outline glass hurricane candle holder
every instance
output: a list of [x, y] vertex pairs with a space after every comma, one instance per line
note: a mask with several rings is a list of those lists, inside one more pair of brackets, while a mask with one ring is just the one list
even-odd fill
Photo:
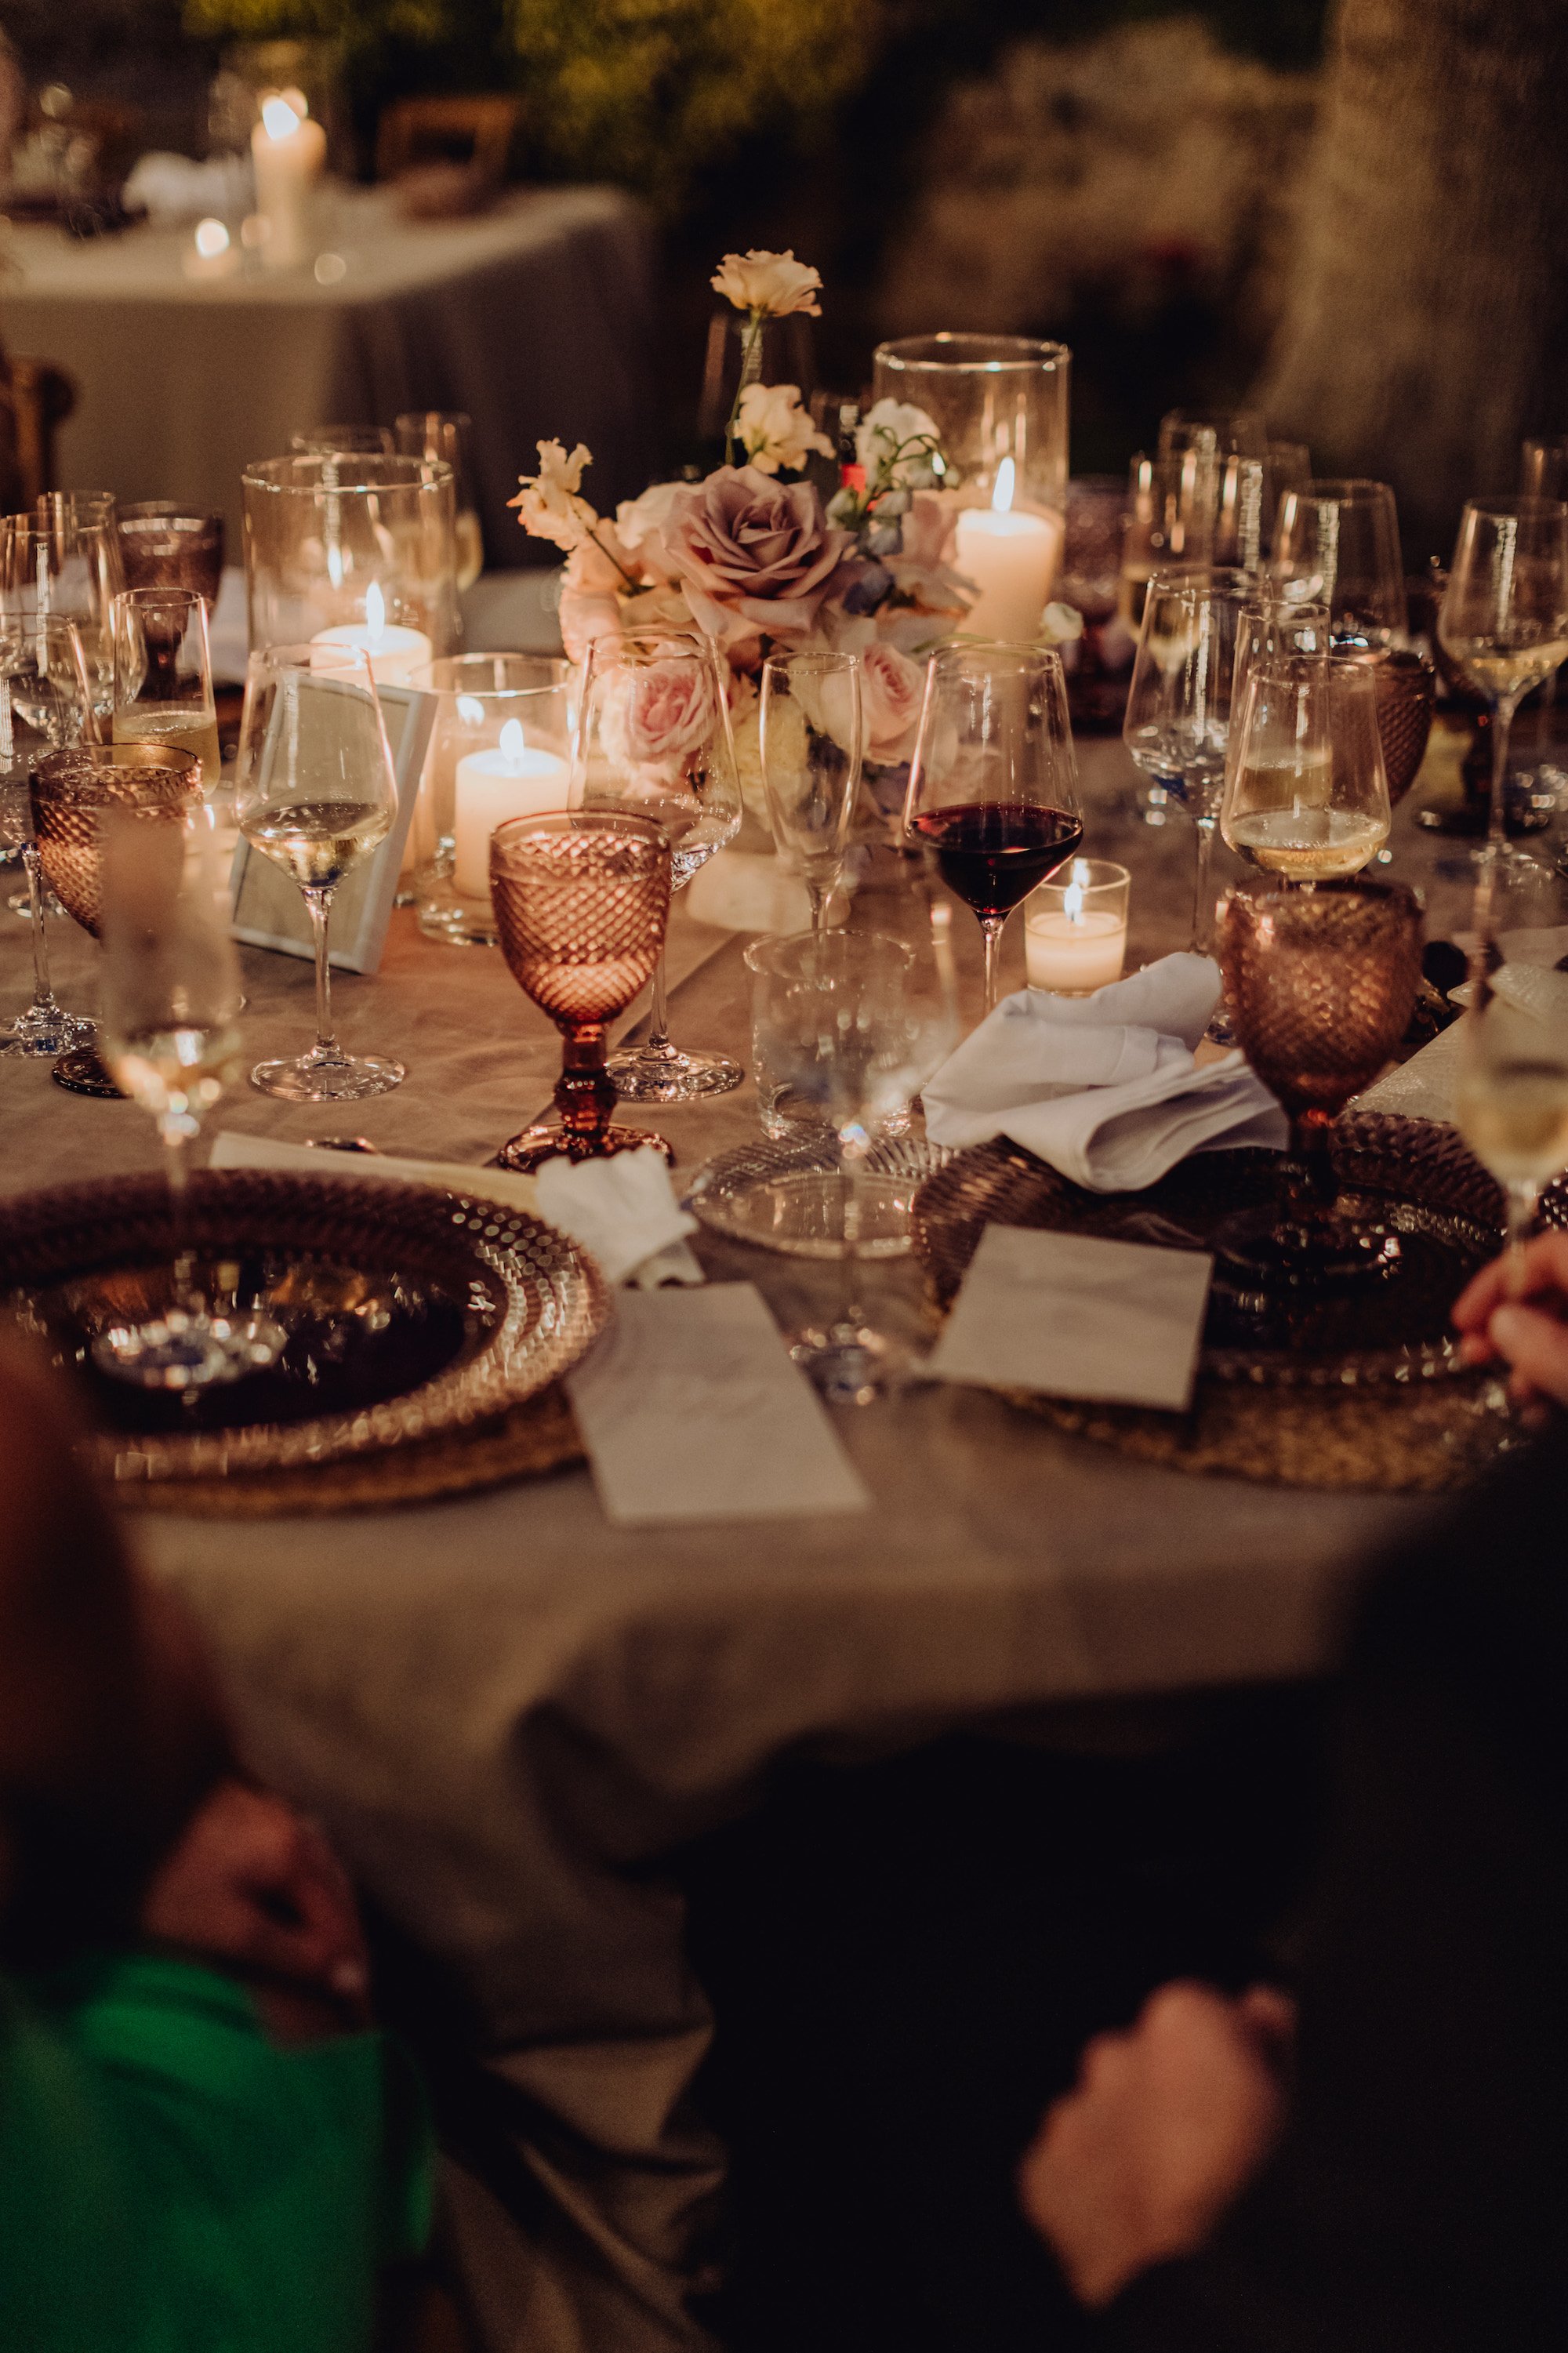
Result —
[[405, 685], [435, 657], [451, 652], [458, 638], [454, 477], [447, 463], [409, 457], [330, 451], [267, 459], [247, 468], [243, 478], [246, 576], [251, 649], [313, 641], [365, 651], [377, 685]]
[[965, 624], [969, 633], [1008, 640], [1034, 639], [1061, 565], [1068, 461], [1070, 353], [1063, 344], [1018, 336], [942, 333], [884, 343], [875, 352], [875, 396], [911, 405], [931, 417], [940, 436], [943, 486], [961, 500], [954, 562], [982, 592]]
[[1127, 939], [1131, 875], [1127, 868], [1107, 860], [1074, 858], [1057, 878], [1039, 885], [1025, 902], [1026, 979], [1030, 987], [1059, 995], [1086, 996], [1121, 978]]
[[477, 653], [440, 658], [415, 675], [411, 684], [441, 697], [409, 854], [416, 869], [420, 926], [428, 936], [456, 944], [494, 944], [500, 937], [491, 893], [489, 845], [497, 828], [513, 818], [570, 808], [582, 797], [572, 774], [572, 740], [576, 718], [578, 671], [566, 660], [512, 653]]

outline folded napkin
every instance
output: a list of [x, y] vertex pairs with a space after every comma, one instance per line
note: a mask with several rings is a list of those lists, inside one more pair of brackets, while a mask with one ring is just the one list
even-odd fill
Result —
[[696, 1219], [678, 1207], [666, 1160], [652, 1145], [575, 1165], [563, 1156], [544, 1161], [534, 1176], [541, 1216], [581, 1242], [597, 1261], [611, 1283], [628, 1279], [645, 1290], [667, 1282], [702, 1283], [702, 1270], [682, 1239], [696, 1229]]
[[1200, 1068], [1194, 1056], [1221, 990], [1215, 961], [1188, 953], [1170, 956], [1085, 998], [1064, 998], [1028, 989], [1004, 999], [922, 1089], [927, 1134], [936, 1145], [961, 1148], [1004, 1134], [1087, 1189], [1109, 1192], [1145, 1188], [1194, 1150], [1247, 1145], [1279, 1150], [1288, 1140], [1288, 1124], [1274, 1098], [1237, 1052]]

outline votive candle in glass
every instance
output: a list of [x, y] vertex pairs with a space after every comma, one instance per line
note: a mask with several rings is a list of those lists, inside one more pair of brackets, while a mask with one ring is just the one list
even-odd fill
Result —
[[1024, 902], [1026, 976], [1029, 987], [1055, 994], [1084, 996], [1121, 979], [1125, 955], [1131, 878], [1128, 869], [1110, 861], [1076, 858], [1054, 878], [1037, 887]]

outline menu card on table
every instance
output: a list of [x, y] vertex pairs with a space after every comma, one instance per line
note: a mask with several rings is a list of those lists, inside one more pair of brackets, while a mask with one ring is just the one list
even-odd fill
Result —
[[1184, 1410], [1191, 1400], [1213, 1261], [1207, 1254], [1080, 1236], [988, 1225], [927, 1369], [936, 1377], [981, 1386], [1035, 1389], [1073, 1398]]
[[761, 1294], [748, 1282], [618, 1293], [615, 1323], [566, 1385], [605, 1515], [616, 1525], [633, 1525], [733, 1518], [758, 1519], [864, 1510], [870, 1499], [809, 1383], [791, 1360]]

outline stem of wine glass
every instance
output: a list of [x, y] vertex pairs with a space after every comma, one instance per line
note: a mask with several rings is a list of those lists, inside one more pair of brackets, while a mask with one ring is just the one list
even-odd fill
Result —
[[808, 877], [805, 881], [810, 902], [810, 928], [814, 934], [820, 934], [826, 929], [826, 913], [829, 890]]
[[1192, 930], [1192, 948], [1201, 954], [1208, 954], [1212, 946], [1214, 907], [1211, 874], [1214, 839], [1216, 828], [1215, 819], [1199, 818], [1196, 822], [1196, 858], [1194, 913]]
[[1493, 706], [1492, 768], [1488, 837], [1489, 848], [1495, 851], [1507, 847], [1505, 787], [1511, 726], [1520, 698], [1518, 692], [1498, 696]]
[[984, 1010], [987, 1015], [994, 1010], [999, 999], [1000, 979], [1000, 944], [1006, 920], [1005, 916], [980, 917], [984, 947]]
[[1519, 1300], [1523, 1294], [1525, 1246], [1534, 1221], [1539, 1198], [1539, 1187], [1532, 1179], [1511, 1179], [1506, 1186], [1506, 1251], [1504, 1264], [1504, 1293], [1509, 1300]]
[[589, 1023], [563, 1030], [563, 1068], [552, 1096], [570, 1159], [574, 1162], [603, 1156], [605, 1140], [617, 1101], [616, 1088], [605, 1072], [605, 1039], [604, 1023]]
[[35, 979], [34, 1009], [42, 1012], [58, 1011], [52, 991], [49, 970], [40, 861], [36, 844], [31, 842], [23, 847], [23, 862], [27, 880]]
[[858, 1331], [865, 1322], [859, 1300], [860, 1172], [866, 1146], [858, 1130], [851, 1135], [841, 1135], [843, 1176], [842, 1247], [839, 1328], [847, 1335]]
[[310, 917], [314, 945], [317, 1039], [313, 1058], [317, 1060], [341, 1060], [341, 1053], [332, 1029], [331, 997], [329, 930], [333, 892], [331, 887], [304, 889], [303, 893]]
[[647, 1045], [650, 1050], [661, 1051], [668, 1049], [666, 954], [662, 945], [652, 978], [652, 992]]
[[178, 1113], [159, 1121], [159, 1133], [165, 1154], [165, 1169], [170, 1208], [170, 1236], [174, 1263], [174, 1305], [189, 1314], [203, 1313], [205, 1303], [195, 1290], [194, 1276], [194, 1254], [189, 1241], [187, 1227], [188, 1167], [185, 1150], [194, 1123]]
[[1331, 1114], [1319, 1111], [1289, 1113], [1289, 1144], [1282, 1173], [1286, 1208], [1299, 1218], [1317, 1218], [1331, 1209], [1338, 1197], [1339, 1180], [1333, 1165], [1331, 1146], [1335, 1123]]

